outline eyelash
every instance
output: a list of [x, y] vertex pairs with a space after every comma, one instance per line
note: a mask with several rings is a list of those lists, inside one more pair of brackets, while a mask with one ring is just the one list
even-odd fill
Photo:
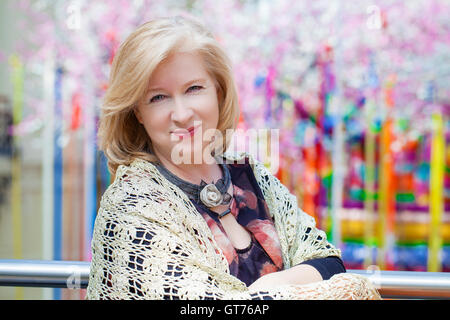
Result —
[[[151, 98], [149, 102], [150, 103], [158, 102], [162, 100], [165, 96], [160, 94]], [[193, 91], [197, 91], [203, 89], [203, 87], [198, 85], [194, 85], [194, 86], [189, 87], [187, 91], [189, 91], [193, 88], [195, 88], [196, 89]]]
[[193, 88], [197, 88], [197, 90], [195, 91], [202, 89], [203, 89], [203, 87], [198, 85], [193, 85], [195, 86], [191, 86], [191, 87], [187, 89], [189, 90]]

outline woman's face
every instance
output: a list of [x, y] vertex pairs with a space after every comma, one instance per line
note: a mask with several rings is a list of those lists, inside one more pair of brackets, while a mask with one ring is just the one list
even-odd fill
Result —
[[182, 163], [199, 163], [199, 155], [202, 155], [209, 142], [202, 139], [206, 130], [216, 129], [218, 124], [219, 112], [217, 91], [213, 80], [209, 75], [203, 64], [201, 56], [196, 53], [176, 53], [159, 65], [153, 73], [150, 80], [148, 91], [143, 100], [135, 110], [136, 117], [145, 128], [152, 142], [155, 154], [159, 159], [163, 158], [179, 165], [182, 156]]

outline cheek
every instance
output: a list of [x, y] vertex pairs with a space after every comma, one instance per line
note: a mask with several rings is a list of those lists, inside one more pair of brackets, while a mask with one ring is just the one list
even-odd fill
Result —
[[204, 119], [210, 123], [212, 125], [217, 125], [219, 118], [219, 113], [218, 100], [216, 95], [215, 94], [211, 94], [204, 97], [206, 98], [203, 100], [202, 107], [202, 112]]
[[167, 116], [162, 111], [158, 112], [156, 111], [154, 112], [147, 112], [143, 113], [143, 124], [147, 132], [151, 139], [154, 137], [157, 137], [163, 134], [167, 134], [167, 131], [169, 127], [169, 125], [167, 122]]

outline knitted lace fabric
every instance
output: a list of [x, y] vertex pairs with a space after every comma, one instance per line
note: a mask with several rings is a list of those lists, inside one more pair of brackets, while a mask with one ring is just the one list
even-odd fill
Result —
[[[103, 195], [95, 224], [92, 243], [92, 259], [86, 299], [302, 299], [380, 299], [380, 295], [366, 277], [352, 274], [337, 274], [328, 280], [304, 285], [290, 285], [254, 292], [249, 290], [243, 282], [230, 274], [227, 260], [216, 243], [206, 222], [183, 191], [163, 177], [153, 164], [137, 158], [130, 166], [119, 166], [115, 179]], [[280, 241], [285, 269], [309, 259], [341, 255], [340, 251], [328, 242], [324, 232], [316, 228], [314, 219], [298, 208], [296, 197], [261, 163], [257, 161], [248, 153], [225, 156], [229, 160], [243, 161], [244, 157], [248, 157], [273, 219]]]

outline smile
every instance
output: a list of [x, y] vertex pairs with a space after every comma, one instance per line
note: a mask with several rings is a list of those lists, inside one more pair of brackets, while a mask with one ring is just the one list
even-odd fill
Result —
[[191, 127], [188, 129], [177, 129], [171, 133], [178, 137], [182, 139], [190, 137], [192, 137], [198, 129], [198, 127]]

